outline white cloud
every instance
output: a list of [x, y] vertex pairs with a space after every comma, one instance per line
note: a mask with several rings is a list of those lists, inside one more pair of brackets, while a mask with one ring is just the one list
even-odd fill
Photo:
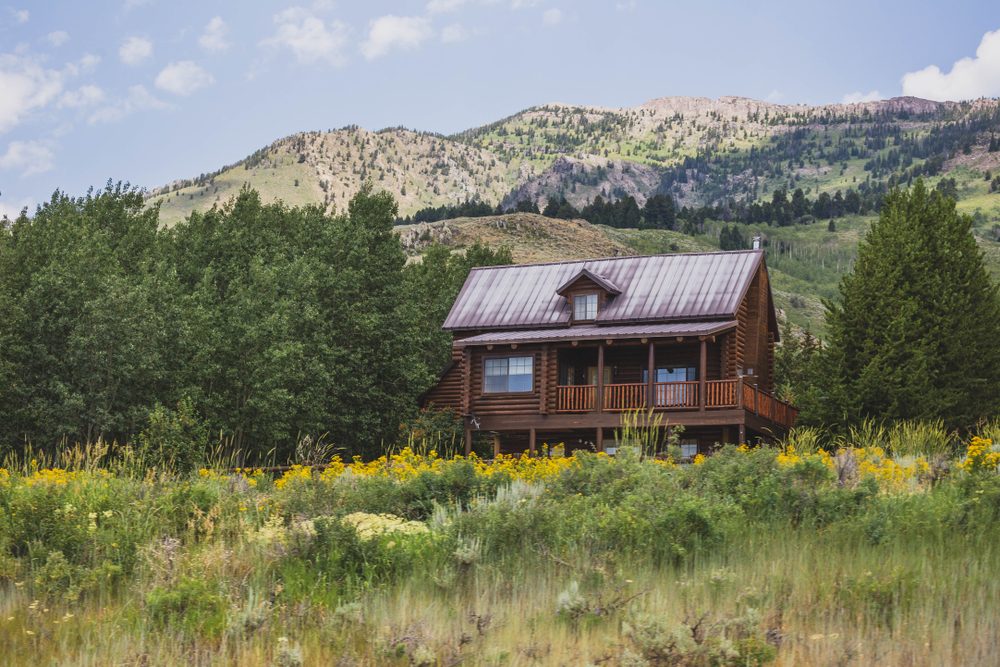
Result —
[[559, 24], [563, 20], [563, 15], [562, 11], [556, 8], [552, 8], [545, 11], [542, 16], [543, 25], [548, 25], [550, 26]]
[[69, 34], [65, 31], [59, 30], [48, 33], [46, 39], [49, 44], [54, 47], [58, 47], [65, 43], [69, 38]]
[[403, 17], [392, 15], [387, 15], [378, 18], [371, 22], [368, 37], [361, 45], [361, 50], [366, 59], [371, 60], [385, 55], [395, 49], [405, 50], [416, 48], [433, 34], [429, 19], [422, 17]]
[[780, 91], [776, 89], [772, 89], [765, 98], [765, 101], [771, 103], [778, 103], [784, 98], [784, 94]]
[[78, 61], [68, 63], [64, 66], [63, 71], [67, 76], [77, 76], [84, 72], [89, 72], [95, 69], [101, 60], [99, 56], [88, 53], [82, 56]]
[[54, 157], [52, 150], [42, 142], [34, 141], [13, 141], [8, 146], [6, 153], [0, 156], [0, 169], [7, 170], [20, 170], [23, 177], [52, 170]]
[[872, 90], [866, 93], [859, 91], [855, 91], [844, 95], [841, 101], [842, 104], [849, 104], [869, 102], [880, 100], [885, 97], [877, 90]]
[[634, 11], [637, 6], [636, 0], [619, 0], [615, 5], [616, 10], [620, 11], [629, 12]]
[[427, 4], [426, 8], [428, 13], [446, 13], [456, 11], [466, 4], [467, 0], [431, 0]]
[[27, 23], [30, 17], [30, 12], [26, 9], [11, 9], [10, 11], [14, 21], [19, 24]]
[[104, 93], [102, 89], [94, 85], [85, 85], [75, 90], [66, 92], [61, 95], [58, 102], [59, 108], [76, 108], [92, 106], [97, 104], [104, 100]]
[[227, 38], [229, 30], [228, 26], [220, 16], [216, 16], [209, 21], [199, 39], [200, 46], [207, 51], [212, 52], [222, 52], [228, 49], [230, 44]]
[[135, 85], [130, 87], [127, 97], [97, 110], [88, 118], [88, 123], [93, 124], [119, 121], [135, 112], [150, 109], [157, 109], [166, 107], [167, 105], [148, 92], [143, 85]]
[[511, 7], [514, 9], [518, 9], [527, 8], [535, 6], [539, 4], [540, 0], [511, 0]]
[[151, 41], [147, 39], [139, 37], [128, 37], [122, 44], [119, 49], [119, 56], [122, 62], [128, 65], [137, 65], [152, 55], [153, 49], [153, 45]]
[[973, 58], [967, 57], [956, 61], [949, 72], [944, 73], [935, 65], [931, 65], [921, 70], [904, 74], [902, 81], [903, 94], [939, 101], [972, 99], [982, 97], [1000, 96], [1000, 29], [984, 34]]
[[344, 51], [348, 37], [348, 27], [344, 23], [337, 21], [326, 22], [308, 10], [300, 7], [292, 7], [273, 16], [277, 29], [274, 35], [262, 41], [261, 45], [290, 50], [300, 63], [326, 62], [335, 66], [342, 66], [345, 61]]
[[129, 10], [140, 7], [145, 5], [150, 4], [151, 0], [125, 0], [124, 5], [125, 10]]
[[454, 43], [467, 40], [471, 35], [470, 31], [462, 25], [458, 23], [454, 23], [444, 27], [441, 32], [441, 41], [445, 43]]
[[28, 113], [46, 106], [62, 92], [63, 84], [63, 74], [58, 71], [44, 68], [32, 59], [8, 54], [0, 54], [0, 88], [3, 92], [0, 96], [0, 133], [9, 130], [18, 124]]
[[194, 62], [190, 61], [181, 61], [168, 64], [157, 76], [155, 80], [156, 87], [176, 95], [187, 96], [214, 83], [214, 77]]

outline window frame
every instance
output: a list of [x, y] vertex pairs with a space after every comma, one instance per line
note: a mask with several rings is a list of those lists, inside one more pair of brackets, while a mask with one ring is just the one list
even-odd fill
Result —
[[[600, 294], [597, 292], [586, 292], [573, 295], [573, 322], [595, 321], [598, 314], [600, 306]], [[585, 299], [587, 303], [593, 298], [593, 317], [581, 317], [578, 315], [579, 311], [579, 306], [581, 299]], [[585, 315], [589, 314], [590, 309], [585, 306], [584, 311]]]
[[[483, 363], [482, 370], [483, 374], [482, 385], [482, 392], [484, 396], [498, 396], [511, 394], [516, 395], [524, 395], [534, 393], [535, 389], [534, 375], [535, 371], [535, 356], [532, 352], [526, 354], [492, 355], [483, 357]], [[515, 359], [526, 359], [530, 361], [530, 373], [526, 375], [531, 379], [529, 389], [523, 390], [511, 390], [509, 379], [511, 377], [510, 370], [510, 362]], [[488, 380], [487, 367], [491, 361], [498, 361], [500, 360], [506, 361], [506, 365], [507, 373], [501, 377], [507, 378], [506, 389], [502, 390], [492, 390], [488, 389]], [[525, 374], [517, 374], [521, 377]]]

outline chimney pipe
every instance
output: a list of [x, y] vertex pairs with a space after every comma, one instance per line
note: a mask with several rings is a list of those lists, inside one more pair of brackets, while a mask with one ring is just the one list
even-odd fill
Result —
[[761, 248], [761, 236], [758, 234], [753, 237], [752, 242], [752, 247], [755, 251]]

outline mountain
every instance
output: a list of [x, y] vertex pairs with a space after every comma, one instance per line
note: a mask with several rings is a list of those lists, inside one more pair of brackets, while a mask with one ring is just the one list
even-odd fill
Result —
[[654, 194], [669, 194], [680, 208], [714, 206], [681, 231], [614, 229], [581, 221], [551, 221], [537, 216], [477, 218], [399, 228], [412, 253], [431, 237], [459, 248], [475, 240], [512, 243], [518, 261], [636, 252], [667, 252], [675, 249], [718, 248], [726, 223], [740, 219], [733, 212], [752, 202], [769, 202], [775, 190], [802, 191], [806, 199], [852, 197], [868, 204], [852, 214], [802, 215], [782, 223], [761, 219], [741, 227], [745, 239], [760, 233], [767, 248], [780, 307], [795, 324], [823, 330], [821, 299], [835, 296], [837, 280], [853, 263], [857, 241], [871, 222], [879, 196], [890, 187], [921, 177], [957, 198], [959, 209], [974, 216], [976, 234], [994, 274], [1000, 276], [1000, 100], [984, 99], [971, 102], [936, 102], [909, 97], [852, 104], [782, 105], [738, 97], [707, 98], [668, 97], [621, 109], [552, 104], [530, 108], [487, 125], [448, 136], [397, 128], [369, 131], [356, 126], [296, 134], [276, 141], [232, 165], [150, 191], [149, 202], [159, 204], [163, 223], [172, 224], [189, 214], [225, 202], [245, 184], [257, 189], [265, 200], [281, 199], [289, 204], [317, 203], [340, 211], [366, 179], [395, 195], [404, 218], [425, 209], [476, 200], [507, 209], [526, 199], [543, 208], [549, 199], [565, 197], [578, 210], [598, 197], [610, 202], [632, 196], [640, 207]]
[[404, 217], [424, 207], [458, 203], [470, 199], [509, 205], [527, 197], [543, 206], [547, 197], [563, 195], [578, 208], [599, 194], [607, 200], [630, 194], [641, 204], [654, 193], [670, 193], [683, 206], [768, 197], [774, 189], [801, 187], [813, 193], [873, 186], [904, 179], [930, 161], [930, 175], [959, 168], [978, 170], [1000, 168], [1000, 153], [988, 151], [992, 133], [1000, 133], [1000, 102], [993, 100], [960, 103], [936, 102], [909, 97], [845, 105], [779, 105], [739, 97], [707, 98], [674, 97], [655, 99], [637, 107], [617, 109], [553, 104], [532, 108], [498, 121], [448, 137], [396, 127], [373, 132], [354, 126], [322, 132], [304, 132], [283, 138], [238, 162], [198, 177], [176, 181], [150, 192], [167, 224], [226, 200], [245, 183], [257, 189], [265, 199], [281, 199], [291, 204], [318, 203], [341, 208], [366, 178], [397, 195]]

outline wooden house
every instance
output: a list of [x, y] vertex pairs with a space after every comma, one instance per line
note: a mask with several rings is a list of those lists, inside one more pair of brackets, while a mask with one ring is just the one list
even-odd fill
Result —
[[476, 431], [492, 434], [495, 452], [533, 451], [541, 442], [565, 442], [568, 448], [612, 449], [624, 413], [651, 415], [667, 428], [684, 425], [681, 443], [684, 456], [709, 451], [716, 443], [740, 442], [782, 434], [794, 424], [797, 410], [773, 396], [774, 345], [779, 335], [763, 250], [670, 254], [473, 268], [443, 326], [453, 334], [453, 360], [423, 402], [456, 409], [464, 418], [467, 453]]

